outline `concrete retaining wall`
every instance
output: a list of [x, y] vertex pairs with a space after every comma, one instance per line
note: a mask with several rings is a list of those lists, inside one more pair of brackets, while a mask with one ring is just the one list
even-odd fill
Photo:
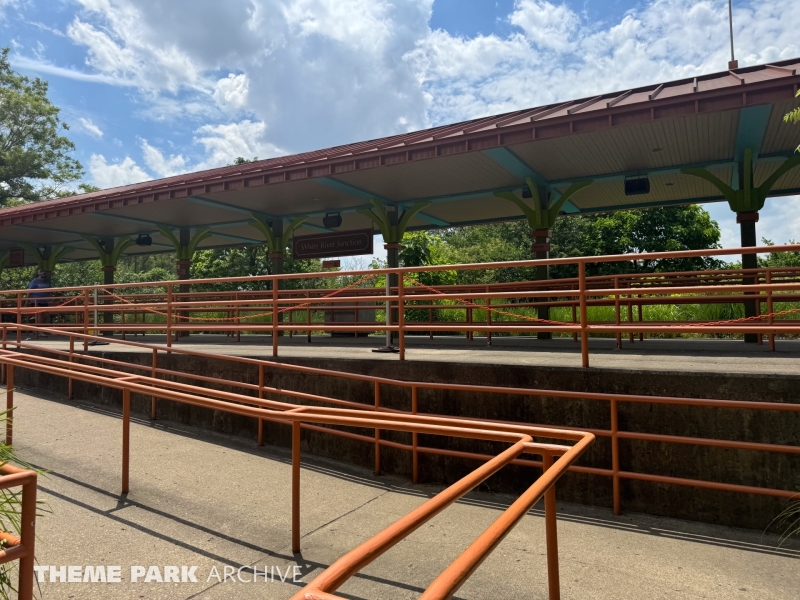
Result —
[[[440, 363], [319, 359], [284, 359], [284, 362], [405, 380], [599, 392], [778, 402], [800, 402], [800, 377], [680, 373]], [[707, 447], [621, 440], [621, 470], [800, 491], [800, 455], [722, 449]], [[642, 432], [800, 445], [800, 413], [682, 407], [651, 404], [621, 404], [619, 429]], [[622, 480], [622, 510], [648, 513], [758, 529], [766, 528], [783, 507], [783, 499], [629, 480]], [[419, 412], [586, 428], [610, 429], [610, 410], [607, 402], [507, 395], [419, 390]], [[320, 376], [312, 376], [267, 368], [266, 385], [362, 402], [373, 403], [373, 389], [370, 383]], [[256, 420], [160, 400], [158, 417], [256, 440]], [[224, 360], [173, 355], [161, 357], [160, 367], [230, 380], [257, 383], [257, 368]], [[374, 460], [372, 444], [316, 432], [303, 431], [303, 451], [371, 467]], [[558, 484], [558, 498], [570, 501], [612, 507], [611, 478], [569, 473]], [[475, 467], [475, 462], [421, 454], [420, 473], [423, 481], [448, 484]], [[481, 489], [491, 491], [520, 492], [538, 476], [532, 469], [511, 466], [487, 481]], [[16, 384], [66, 394], [66, 380], [30, 371], [17, 370]], [[420, 445], [456, 448], [473, 452], [497, 453], [498, 446], [473, 440], [454, 440], [420, 435]], [[120, 392], [76, 382], [75, 397], [102, 404], [120, 406]], [[382, 460], [384, 471], [410, 476], [411, 453], [383, 447]], [[610, 468], [610, 441], [601, 437], [579, 464]], [[410, 391], [382, 386], [381, 399], [384, 406], [410, 409]], [[286, 447], [291, 443], [288, 426], [266, 424], [266, 442]], [[149, 366], [151, 355], [136, 353], [107, 353], [117, 359]], [[149, 397], [133, 397], [133, 411], [149, 416]], [[410, 434], [386, 432], [385, 438], [410, 442]]]

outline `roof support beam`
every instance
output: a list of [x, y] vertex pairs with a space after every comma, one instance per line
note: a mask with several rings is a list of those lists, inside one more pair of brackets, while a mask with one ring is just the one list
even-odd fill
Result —
[[[242, 207], [227, 203], [194, 196], [191, 196], [184, 199], [192, 202], [206, 205], [222, 209], [238, 212], [249, 215], [256, 214], [263, 217], [268, 220], [272, 220], [287, 217], [281, 217], [271, 214]], [[330, 232], [333, 230], [306, 222], [302, 225], [313, 230], [325, 232]]]
[[[737, 163], [743, 163], [745, 156], [745, 151], [749, 148], [752, 153], [752, 160], [757, 162], [772, 110], [772, 105], [767, 104], [742, 108], [740, 111], [734, 159]], [[731, 186], [734, 191], [739, 189], [739, 172], [735, 169], [731, 179]]]
[[[382, 197], [378, 195], [333, 178], [327, 177], [315, 180], [317, 182], [332, 188], [369, 201], [374, 199], [384, 204], [396, 205], [400, 208], [410, 208], [415, 203], [405, 202], [397, 202]], [[449, 226], [449, 223], [426, 213], [417, 211], [415, 215], [417, 218], [428, 221], [429, 223], [443, 227]], [[357, 210], [362, 214], [364, 209]]]
[[[484, 154], [505, 169], [523, 181], [525, 181], [530, 178], [538, 185], [547, 187], [551, 193], [550, 205], [557, 203], [561, 196], [560, 191], [557, 196], [553, 194], [554, 190], [552, 182], [549, 182], [509, 149], [504, 147], [483, 150]], [[579, 213], [581, 211], [570, 201], [568, 200], [561, 205], [561, 210], [569, 214]], [[587, 181], [592, 181], [594, 178], [586, 178]]]

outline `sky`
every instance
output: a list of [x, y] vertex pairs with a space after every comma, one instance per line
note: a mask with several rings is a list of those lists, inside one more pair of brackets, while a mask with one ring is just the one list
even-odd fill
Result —
[[[0, 46], [10, 46], [13, 69], [50, 81], [50, 99], [61, 108], [88, 182], [103, 188], [225, 165], [239, 156], [264, 158], [329, 147], [523, 108], [724, 70], [730, 57], [727, 0], [568, 0], [560, 3], [543, 0], [224, 0], [0, 0]], [[790, 9], [794, 0], [733, 0], [736, 57], [741, 67], [800, 56], [800, 11]], [[779, 243], [800, 238], [800, 197], [770, 199], [761, 214], [758, 234]], [[706, 207], [721, 226], [723, 246], [739, 246], [735, 215], [722, 203]]]

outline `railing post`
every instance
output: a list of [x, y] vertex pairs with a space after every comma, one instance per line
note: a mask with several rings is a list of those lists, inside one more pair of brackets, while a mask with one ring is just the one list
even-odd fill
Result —
[[[617, 292], [614, 297], [615, 297], [615, 324], [620, 327], [621, 324], [621, 305], [620, 296]], [[621, 339], [622, 339], [622, 335], [620, 331], [616, 331], [616, 338], [617, 348], [620, 349], [622, 348]], [[615, 291], [619, 292], [620, 281], [618, 276], [615, 276], [613, 279]]]
[[129, 468], [130, 446], [130, 390], [127, 388], [123, 388], [122, 413], [123, 428], [122, 443], [122, 493], [126, 495], [129, 491]]
[[[628, 322], [631, 323], [633, 322], [633, 304], [632, 297], [629, 293], [627, 300], [628, 300], [627, 304], [628, 312]], [[634, 333], [632, 329], [629, 333], [629, 341], [632, 345], [634, 342]], [[630, 290], [631, 286], [630, 282], [628, 282], [628, 289]]]
[[582, 365], [585, 369], [589, 367], [589, 350], [587, 298], [586, 273], [585, 263], [581, 261], [578, 265], [579, 273], [579, 294], [580, 310], [581, 342]]
[[166, 327], [167, 337], [167, 346], [171, 348], [172, 342], [172, 312], [173, 290], [173, 286], [170, 282], [167, 285], [167, 323]]
[[[69, 336], [69, 362], [72, 363], [74, 362], [74, 337], [71, 333]], [[70, 377], [68, 380], [68, 399], [71, 400], [74, 398], [74, 380]], [[72, 370], [72, 367], [69, 368]]]
[[[560, 589], [558, 555], [556, 501], [555, 482], [545, 493], [545, 517], [546, 535], [547, 569], [549, 600], [560, 600]], [[553, 456], [549, 454], [543, 454], [543, 472], [546, 472], [554, 463]]]
[[[643, 306], [641, 300], [641, 296], [639, 297], [638, 310], [638, 321], [641, 323], [643, 320]], [[640, 331], [639, 336], [639, 341], [643, 343], [644, 337], [644, 332]]]
[[84, 352], [88, 351], [88, 338], [87, 338], [89, 331], [89, 292], [88, 288], [84, 288], [84, 301], [83, 322], [84, 326], [83, 330], [84, 336], [83, 340]]
[[612, 461], [613, 496], [614, 514], [619, 516], [621, 513], [620, 481], [619, 472], [620, 468], [619, 463], [619, 449], [618, 426], [618, 404], [616, 400], [610, 400], [611, 422], [611, 439]]
[[[486, 319], [487, 327], [491, 327], [492, 322], [491, 317], [491, 298], [487, 297], [486, 304]], [[491, 330], [487, 329], [486, 335], [487, 339], [487, 345], [491, 347], [492, 343]], [[489, 290], [487, 285], [486, 291], [488, 294]]]
[[[155, 348], [153, 348], [152, 356], [152, 360], [151, 375], [153, 379], [157, 379], [158, 357], [158, 350]], [[150, 420], [156, 420], [157, 416], [157, 397], [153, 394], [151, 397], [151, 409]]]
[[18, 324], [17, 333], [17, 343], [19, 344], [22, 340], [22, 331], [21, 327], [22, 323], [22, 293], [18, 291], [17, 298], [17, 326]]
[[301, 437], [301, 422], [299, 419], [292, 422], [292, 552], [296, 553], [300, 552], [300, 465], [301, 457], [300, 453]]
[[8, 363], [6, 371], [6, 438], [5, 443], [9, 446], [13, 446], [13, 419], [14, 397], [14, 366]]
[[[376, 428], [374, 435], [375, 440], [374, 444], [375, 448], [374, 473], [376, 475], [380, 475], [381, 469], [380, 439], [381, 431]], [[380, 405], [380, 385], [377, 380], [374, 384], [374, 404], [376, 413], [379, 409]]]
[[37, 476], [35, 471], [28, 482], [22, 486], [20, 525], [20, 540], [28, 552], [25, 557], [20, 558], [19, 563], [18, 600], [32, 600], [35, 585], [34, 580], [35, 550], [35, 540], [36, 536], [35, 527], [37, 503]]
[[[259, 385], [258, 395], [259, 399], [264, 399], [264, 384], [265, 380], [264, 365], [259, 363], [258, 375], [259, 379], [258, 387]], [[264, 446], [264, 420], [260, 418], [258, 419], [258, 423], [257, 446]]]
[[399, 350], [399, 360], [405, 360], [405, 323], [404, 288], [404, 273], [400, 272], [398, 275], [398, 285], [397, 289], [398, 297], [398, 328]]
[[308, 301], [306, 309], [306, 325], [310, 328], [307, 331], [307, 343], [311, 343], [311, 331], [310, 327], [311, 323], [311, 294], [310, 290], [307, 294], [307, 299]]
[[[771, 289], [767, 289], [767, 302], [768, 324], [771, 328], [773, 326], [774, 320], [772, 315], [774, 311], [773, 302], [773, 294]], [[775, 335], [773, 330], [768, 334], [769, 346], [770, 351], [775, 351]], [[766, 279], [765, 281], [767, 285], [771, 285], [772, 281], [771, 274], [771, 270], [766, 270]]]
[[[412, 482], [416, 484], [419, 478], [418, 449], [418, 433], [413, 431], [412, 436]], [[411, 403], [412, 405], [412, 414], [416, 415], [418, 412], [418, 390], [417, 386], [412, 385], [411, 391], [412, 395]]]
[[[577, 324], [578, 323], [577, 316], [577, 306], [573, 303], [571, 309], [572, 307], [572, 321], [573, 325]], [[576, 342], [578, 341], [578, 333], [577, 331], [573, 331], [573, 341]]]
[[278, 278], [273, 278], [272, 283], [272, 356], [277, 358], [278, 354], [278, 282]]

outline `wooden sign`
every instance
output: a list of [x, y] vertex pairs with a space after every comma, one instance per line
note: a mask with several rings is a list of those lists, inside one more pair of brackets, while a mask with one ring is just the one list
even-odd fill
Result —
[[534, 243], [531, 248], [532, 252], [549, 252], [551, 248], [550, 242], [545, 242], [543, 243]]
[[8, 266], [13, 268], [16, 267], [25, 267], [25, 254], [23, 249], [16, 249], [10, 251], [9, 262]]
[[317, 234], [302, 236], [294, 236], [292, 244], [292, 255], [294, 259], [306, 259], [371, 254], [373, 250], [373, 230], [369, 229]]
[[341, 260], [326, 260], [322, 262], [322, 268], [326, 269], [331, 268], [340, 268], [341, 264]]

